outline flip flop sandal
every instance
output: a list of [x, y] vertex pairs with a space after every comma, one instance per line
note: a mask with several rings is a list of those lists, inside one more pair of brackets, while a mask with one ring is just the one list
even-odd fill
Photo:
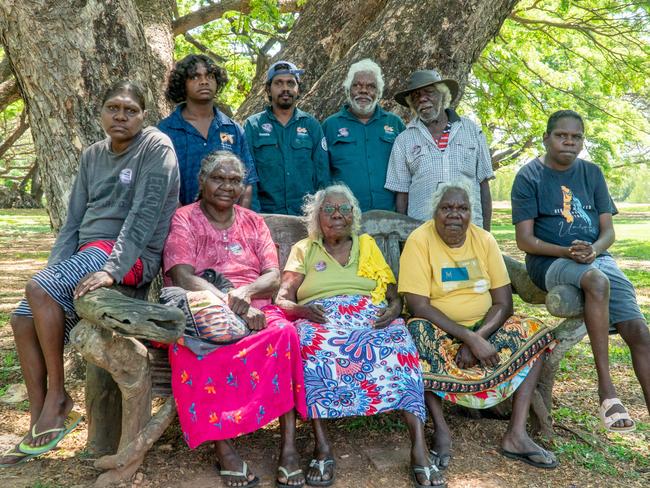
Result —
[[36, 457], [36, 455], [23, 453], [18, 448], [18, 446], [14, 446], [14, 447], [1, 454], [2, 457], [8, 457], [8, 456], [21, 458], [17, 462], [13, 463], [6, 463], [0, 464], [0, 468], [7, 468], [19, 465], [23, 463], [32, 458]]
[[294, 477], [303, 473], [302, 469], [298, 469], [292, 472], [288, 472], [286, 468], [282, 466], [278, 466], [277, 472], [281, 474], [287, 479], [287, 483], [282, 483], [276, 479], [276, 488], [301, 488], [304, 484], [304, 482], [300, 484], [294, 485], [288, 484], [290, 480]]
[[[636, 423], [631, 418], [619, 398], [604, 399], [599, 408], [599, 416], [602, 423], [606, 430], [613, 432], [622, 433], [632, 432], [636, 430]], [[628, 420], [632, 422], [632, 426], [618, 427], [614, 427], [613, 424], [620, 420]], [[615, 412], [609, 415], [605, 415], [612, 407], [617, 405], [620, 405], [624, 410], [624, 412]]]
[[[248, 481], [248, 476], [249, 472], [247, 463], [244, 460], [242, 467], [242, 471], [221, 470], [219, 462], [216, 465], [217, 469], [220, 476], [223, 477], [227, 476], [231, 478], [244, 478], [240, 481], [248, 482], [244, 485], [242, 485], [237, 488], [251, 488], [259, 484], [259, 479], [256, 475], [252, 480]], [[230, 486], [225, 479], [224, 478], [224, 483], [226, 486]]]
[[439, 454], [433, 450], [429, 450], [430, 454], [432, 455], [436, 465], [439, 470], [443, 471], [447, 469], [450, 463], [452, 457], [451, 454]]
[[[314, 481], [307, 480], [306, 484], [310, 486], [326, 487], [332, 485], [335, 479], [335, 473], [334, 469], [336, 465], [335, 460], [331, 458], [326, 458], [328, 459], [322, 460], [312, 459], [309, 464], [310, 468], [318, 467], [319, 472], [321, 477], [321, 480], [312, 480]], [[332, 477], [327, 480], [322, 480], [325, 472], [325, 468], [330, 465], [334, 466], [333, 467], [332, 472]]]
[[44, 435], [51, 433], [57, 433], [57, 435], [48, 443], [42, 446], [35, 447], [23, 442], [20, 443], [18, 448], [23, 453], [31, 455], [39, 455], [54, 449], [63, 438], [69, 433], [76, 428], [82, 418], [81, 413], [72, 410], [65, 419], [63, 427], [50, 429], [42, 432], [36, 432], [36, 424], [32, 428], [32, 440]]
[[501, 449], [500, 451], [502, 455], [511, 459], [517, 460], [528, 464], [535, 467], [543, 469], [553, 469], [557, 467], [558, 463], [557, 459], [553, 459], [552, 463], [545, 463], [536, 461], [531, 458], [534, 456], [539, 456], [544, 457], [551, 454], [545, 450], [535, 451], [520, 453], [508, 451]]
[[[432, 460], [432, 463], [428, 466], [412, 465], [411, 472], [413, 483], [416, 488], [444, 488], [448, 485], [444, 480], [440, 471]], [[419, 483], [417, 476], [419, 474], [424, 474], [426, 480], [429, 481], [430, 485], [423, 485]], [[440, 484], [434, 484], [435, 481], [444, 481]]]

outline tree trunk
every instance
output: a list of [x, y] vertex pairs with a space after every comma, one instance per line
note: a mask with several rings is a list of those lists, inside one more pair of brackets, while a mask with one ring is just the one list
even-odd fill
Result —
[[105, 137], [97, 120], [103, 93], [113, 83], [123, 78], [140, 82], [145, 89], [150, 121], [157, 121], [164, 105], [161, 92], [166, 72], [172, 61], [172, 45], [171, 25], [174, 0], [38, 0], [27, 2], [16, 0], [3, 0], [0, 4], [0, 40], [10, 62], [27, 109], [51, 220], [56, 230], [60, 227], [65, 217], [73, 179], [77, 172], [81, 149]]
[[[392, 100], [393, 94], [404, 87], [408, 76], [413, 70], [435, 68], [444, 76], [456, 79], [460, 84], [462, 90], [466, 84], [471, 67], [487, 44], [498, 31], [518, 0], [477, 0], [404, 2], [400, 0], [352, 0], [344, 2], [331, 2], [327, 0], [309, 0], [291, 33], [284, 48], [275, 58], [290, 60], [305, 69], [300, 107], [322, 119], [338, 110], [344, 99], [344, 93], [341, 86], [350, 64], [366, 57], [372, 58], [382, 66], [386, 85], [384, 92], [385, 107], [395, 109], [397, 105]], [[237, 113], [240, 119], [260, 110], [265, 103], [263, 79], [254, 85], [250, 95]]]

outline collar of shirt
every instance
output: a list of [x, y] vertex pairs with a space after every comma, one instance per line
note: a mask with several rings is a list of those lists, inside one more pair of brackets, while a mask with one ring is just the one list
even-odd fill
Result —
[[[299, 119], [307, 117], [307, 113], [303, 111], [296, 107], [295, 106], [292, 116], [284, 127], [288, 127], [295, 121]], [[267, 118], [281, 125], [282, 125], [278, 120], [273, 111], [271, 106], [266, 106], [265, 111]]]
[[[421, 121], [420, 117], [414, 117], [407, 125], [407, 129], [413, 128], [420, 131], [429, 139], [435, 143], [430, 133], [428, 128], [425, 123]], [[451, 123], [451, 129], [455, 129], [453, 128], [462, 122], [462, 121], [459, 115], [458, 115], [453, 109], [449, 108], [444, 110], [447, 114], [448, 120], [447, 128]], [[451, 133], [450, 138], [451, 140]]]
[[[183, 118], [181, 113], [186, 104], [185, 102], [181, 102], [172, 113], [170, 119], [170, 126], [175, 129], [188, 130], [190, 126], [193, 130], [195, 128]], [[214, 120], [213, 118], [212, 124], [216, 124], [217, 128], [223, 125], [234, 125], [234, 122], [230, 118], [213, 106]]]

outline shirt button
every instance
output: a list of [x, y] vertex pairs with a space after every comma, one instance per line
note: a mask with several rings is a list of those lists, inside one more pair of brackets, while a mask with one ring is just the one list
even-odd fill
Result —
[[207, 143], [202, 144], [205, 146], [207, 146]]

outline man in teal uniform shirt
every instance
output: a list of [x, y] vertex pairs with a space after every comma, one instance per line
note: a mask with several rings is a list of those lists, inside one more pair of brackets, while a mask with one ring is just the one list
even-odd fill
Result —
[[393, 192], [384, 188], [388, 162], [393, 144], [397, 135], [406, 128], [400, 117], [393, 113], [384, 110], [377, 104], [383, 93], [384, 83], [380, 67], [370, 59], [364, 59], [352, 65], [343, 84], [348, 102], [339, 111], [328, 118], [322, 125], [329, 151], [330, 170], [333, 181], [341, 181], [350, 187], [360, 204], [362, 211], [377, 209], [395, 211], [395, 196]]
[[300, 91], [300, 77], [303, 72], [290, 62], [278, 61], [271, 66], [267, 73], [266, 92], [271, 104], [263, 111], [248, 118], [244, 127], [246, 139], [251, 150], [259, 179], [257, 186], [257, 196], [261, 212], [294, 215], [300, 215], [304, 195], [315, 191], [329, 183], [329, 175], [327, 145], [319, 123], [313, 116], [297, 108], [296, 104]]

